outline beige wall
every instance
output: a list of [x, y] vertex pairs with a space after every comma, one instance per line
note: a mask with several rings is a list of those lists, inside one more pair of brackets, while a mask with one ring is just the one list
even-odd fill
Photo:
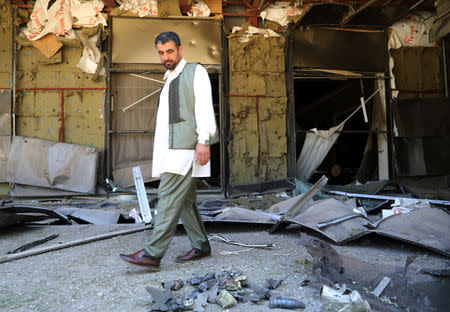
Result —
[[239, 184], [260, 182], [287, 177], [287, 158], [286, 115], [287, 103], [285, 77], [285, 66], [284, 49], [285, 41], [283, 37], [272, 37], [254, 36], [246, 42], [242, 42], [242, 37], [229, 38], [230, 91], [229, 103], [230, 107], [230, 126], [233, 138], [229, 145], [230, 184]]

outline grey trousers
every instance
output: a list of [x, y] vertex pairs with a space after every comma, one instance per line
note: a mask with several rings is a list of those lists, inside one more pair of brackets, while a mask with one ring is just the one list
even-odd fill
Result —
[[197, 207], [197, 195], [196, 178], [191, 177], [192, 171], [192, 167], [185, 176], [169, 173], [162, 173], [158, 193], [157, 214], [155, 218], [155, 225], [152, 233], [144, 246], [144, 250], [147, 256], [157, 260], [163, 257], [175, 233], [179, 218], [181, 215], [182, 222], [190, 241], [192, 247], [209, 253], [211, 249], [202, 220]]

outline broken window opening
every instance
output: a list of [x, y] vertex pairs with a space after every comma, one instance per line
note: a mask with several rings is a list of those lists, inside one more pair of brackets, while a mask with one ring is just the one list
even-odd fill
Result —
[[[304, 143], [307, 132], [311, 129], [327, 130], [340, 124], [354, 111], [361, 106], [361, 97], [367, 98], [375, 91], [373, 79], [345, 79], [341, 80], [321, 79], [299, 79], [294, 81], [295, 109], [296, 135], [296, 159], [298, 159]], [[377, 135], [377, 131], [370, 132], [373, 111], [372, 99], [365, 104], [368, 116], [368, 124], [364, 120], [363, 110], [359, 110], [353, 117], [348, 120], [336, 141], [320, 165], [313, 173], [309, 181], [314, 182], [324, 174], [329, 177], [329, 184], [336, 184], [343, 185], [358, 181], [362, 183], [371, 180], [378, 180]]]

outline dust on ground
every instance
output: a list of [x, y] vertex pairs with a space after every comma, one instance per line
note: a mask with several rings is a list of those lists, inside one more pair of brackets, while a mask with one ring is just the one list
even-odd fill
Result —
[[[319, 289], [322, 283], [345, 280], [349, 288], [360, 290], [363, 296], [368, 296], [364, 289], [369, 284], [360, 276], [351, 276], [357, 269], [352, 270], [353, 263], [363, 263], [366, 272], [382, 266], [387, 266], [386, 274], [403, 267], [407, 256], [417, 256], [416, 260], [409, 266], [409, 284], [420, 280], [413, 276], [419, 269], [426, 268], [430, 270], [441, 269], [449, 263], [445, 258], [417, 247], [374, 238], [363, 240], [361, 244], [354, 243], [347, 246], [334, 246], [300, 231], [297, 226], [271, 235], [267, 232], [270, 227], [258, 225], [214, 224], [206, 224], [208, 233], [220, 234], [233, 241], [252, 244], [275, 244], [272, 249], [252, 249], [235, 246], [212, 240], [212, 257], [189, 263], [174, 263], [175, 257], [186, 252], [190, 247], [188, 240], [180, 227], [161, 263], [162, 271], [154, 273], [119, 260], [118, 254], [134, 252], [142, 247], [150, 231], [121, 236], [0, 264], [0, 310], [8, 311], [149, 311], [151, 297], [145, 290], [145, 285], [161, 288], [161, 282], [178, 279], [186, 280], [195, 275], [202, 275], [212, 272], [219, 274], [224, 270], [242, 270], [252, 285], [264, 286], [266, 279], [281, 279], [288, 276], [273, 293], [280, 296], [297, 299], [305, 303], [307, 311], [322, 311]], [[0, 236], [0, 254], [4, 254], [28, 242], [54, 234], [59, 234], [58, 238], [42, 246], [69, 241], [137, 226], [132, 224], [102, 225], [53, 226], [6, 229]], [[280, 309], [271, 309], [266, 301], [259, 304], [239, 303], [228, 311], [284, 311]], [[181, 290], [172, 292], [175, 298], [183, 298], [195, 289], [185, 285]], [[429, 305], [431, 311], [440, 311], [431, 309], [432, 299], [424, 295], [413, 299]], [[218, 305], [208, 304], [205, 311], [224, 311]], [[329, 251], [311, 255], [308, 250], [320, 247]], [[394, 311], [405, 311], [405, 306], [387, 305]], [[374, 285], [380, 281], [368, 275], [367, 280]], [[338, 279], [329, 273], [337, 266]], [[323, 261], [331, 263], [329, 267], [323, 265]], [[386, 298], [397, 304], [395, 298]], [[391, 290], [389, 284], [386, 293]]]

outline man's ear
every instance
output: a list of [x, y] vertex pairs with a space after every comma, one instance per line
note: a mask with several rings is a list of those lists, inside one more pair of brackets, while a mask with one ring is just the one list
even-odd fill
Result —
[[183, 46], [181, 44], [178, 49], [178, 50], [181, 56], [183, 50]]

